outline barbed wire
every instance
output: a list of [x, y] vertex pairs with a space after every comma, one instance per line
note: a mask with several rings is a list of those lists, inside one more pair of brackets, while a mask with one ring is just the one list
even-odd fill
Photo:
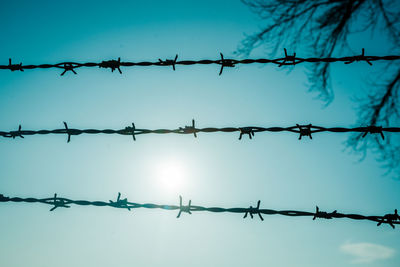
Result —
[[25, 138], [23, 136], [57, 134], [63, 134], [67, 135], [67, 142], [70, 142], [71, 136], [75, 136], [83, 134], [114, 134], [131, 136], [135, 142], [138, 135], [149, 134], [193, 134], [196, 138], [198, 133], [203, 133], [224, 132], [226, 133], [239, 132], [239, 139], [240, 141], [245, 134], [251, 139], [255, 136], [255, 133], [268, 132], [291, 132], [299, 135], [298, 139], [300, 140], [304, 137], [311, 139], [313, 134], [322, 132], [339, 133], [356, 132], [363, 133], [362, 137], [364, 137], [368, 134], [379, 134], [383, 140], [385, 138], [384, 132], [399, 133], [400, 131], [400, 127], [367, 126], [350, 128], [340, 127], [323, 127], [310, 124], [304, 125], [295, 124], [295, 126], [285, 127], [260, 127], [256, 126], [236, 127], [231, 127], [215, 128], [211, 127], [203, 128], [196, 128], [195, 121], [193, 118], [192, 125], [188, 126], [180, 127], [176, 129], [144, 129], [136, 128], [134, 123], [130, 126], [118, 130], [108, 129], [77, 129], [69, 128], [67, 123], [64, 121], [64, 128], [51, 130], [23, 130], [20, 124], [17, 131], [0, 131], [0, 136], [7, 138]]
[[243, 218], [247, 218], [249, 214], [253, 220], [255, 214], [263, 221], [264, 219], [262, 215], [279, 215], [295, 217], [307, 216], [312, 217], [314, 221], [318, 218], [327, 219], [346, 218], [354, 220], [366, 220], [376, 222], [378, 227], [382, 224], [388, 224], [395, 230], [395, 225], [400, 224], [400, 217], [398, 214], [397, 209], [392, 213], [386, 214], [382, 216], [368, 216], [357, 214], [350, 214], [340, 213], [335, 210], [332, 212], [321, 211], [317, 205], [315, 212], [311, 212], [292, 210], [284, 210], [264, 209], [260, 208], [261, 201], [259, 199], [256, 207], [250, 206], [247, 208], [234, 208], [208, 207], [192, 205], [191, 199], [188, 203], [189, 204], [184, 206], [182, 196], [179, 196], [179, 205], [165, 205], [149, 203], [141, 204], [139, 203], [129, 202], [127, 198], [121, 199], [121, 193], [118, 193], [117, 200], [109, 200], [109, 202], [101, 201], [75, 200], [59, 197], [55, 193], [53, 197], [40, 199], [31, 197], [27, 198], [13, 197], [6, 197], [0, 193], [0, 202], [14, 202], [37, 203], [46, 204], [52, 206], [50, 211], [54, 211], [58, 208], [69, 208], [73, 205], [86, 206], [110, 207], [130, 210], [140, 208], [170, 210], [178, 210], [177, 218], [181, 217], [182, 213], [192, 214], [192, 212], [198, 212], [202, 211], [216, 213], [239, 213], [244, 214]]
[[22, 65], [22, 62], [18, 64], [13, 64], [10, 57], [8, 65], [0, 65], [0, 69], [5, 69], [13, 71], [22, 71], [30, 69], [42, 69], [57, 68], [64, 71], [59, 75], [64, 76], [67, 72], [71, 72], [77, 75], [76, 69], [84, 67], [96, 67], [110, 69], [113, 73], [116, 69], [121, 75], [122, 73], [121, 67], [133, 67], [137, 66], [141, 67], [150, 66], [162, 66], [167, 67], [171, 66], [175, 72], [177, 65], [209, 65], [213, 64], [220, 65], [219, 75], [221, 75], [225, 67], [234, 67], [239, 64], [274, 64], [280, 66], [295, 65], [307, 62], [310, 63], [323, 62], [328, 63], [339, 62], [343, 62], [346, 64], [363, 61], [371, 65], [373, 61], [391, 61], [400, 59], [400, 55], [374, 56], [367, 56], [366, 57], [364, 47], [360, 55], [340, 57], [310, 57], [306, 58], [296, 57], [296, 53], [290, 56], [284, 48], [284, 57], [272, 59], [263, 58], [255, 59], [226, 59], [221, 52], [220, 55], [220, 59], [216, 59], [212, 60], [208, 59], [202, 60], [187, 60], [177, 61], [178, 57], [177, 53], [175, 58], [155, 61], [152, 62], [148, 61], [135, 62], [131, 61], [122, 62], [120, 57], [116, 60], [104, 60], [100, 62], [88, 62], [84, 63], [74, 62], [62, 62], [54, 64]]

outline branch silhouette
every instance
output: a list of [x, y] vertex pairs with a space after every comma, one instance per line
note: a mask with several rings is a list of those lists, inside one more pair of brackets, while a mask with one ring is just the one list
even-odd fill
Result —
[[[355, 32], [364, 32], [368, 30], [375, 32], [377, 25], [383, 26], [379, 33], [385, 34], [394, 50], [399, 52], [400, 38], [400, 6], [398, 1], [384, 0], [337, 0], [333, 1], [319, 0], [312, 1], [304, 0], [241, 0], [247, 6], [265, 22], [265, 26], [255, 33], [246, 37], [239, 46], [237, 54], [248, 56], [252, 50], [259, 46], [264, 45], [270, 48], [272, 56], [277, 50], [283, 47], [294, 49], [299, 46], [307, 49], [318, 57], [322, 56], [331, 57], [337, 51], [349, 46], [348, 37]], [[398, 108], [400, 81], [400, 65], [388, 63], [384, 72], [376, 75], [371, 91], [368, 96], [360, 100], [358, 124], [365, 122], [369, 125], [381, 125], [386, 126], [400, 119]], [[378, 159], [389, 172], [394, 169], [400, 167], [400, 157], [397, 152], [400, 148], [398, 140], [393, 140], [389, 137], [384, 140], [376, 137], [372, 138], [362, 138], [362, 135], [355, 134], [347, 141], [348, 147], [365, 156], [369, 147], [379, 152]], [[309, 66], [308, 78], [310, 86], [310, 91], [317, 92], [319, 98], [329, 104], [333, 99], [333, 92], [330, 80], [330, 64], [322, 61]], [[370, 65], [373, 64], [366, 56], [363, 48], [361, 53], [346, 62], [348, 64], [363, 60]], [[358, 20], [363, 22], [361, 29], [355, 29]], [[385, 81], [378, 86], [379, 81]]]

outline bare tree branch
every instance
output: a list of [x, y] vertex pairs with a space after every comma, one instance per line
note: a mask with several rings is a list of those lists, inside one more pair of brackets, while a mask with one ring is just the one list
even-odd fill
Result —
[[[348, 45], [347, 38], [351, 33], [370, 30], [373, 34], [380, 20], [384, 30], [391, 41], [394, 49], [398, 49], [400, 42], [400, 12], [399, 3], [394, 0], [317, 0], [313, 1], [305, 0], [241, 0], [255, 13], [266, 22], [266, 26], [256, 33], [248, 36], [243, 40], [237, 51], [238, 54], [249, 55], [251, 51], [261, 45], [265, 45], [272, 50], [271, 54], [275, 55], [278, 49], [286, 47], [294, 51], [299, 43], [304, 48], [311, 49], [313, 53], [320, 57], [325, 56], [330, 57], [339, 50]], [[392, 122], [400, 118], [398, 106], [400, 82], [400, 68], [395, 68], [389, 64], [386, 68], [390, 77], [385, 84], [376, 85], [374, 90], [362, 101], [359, 110], [359, 122], [368, 125], [379, 125], [388, 126]], [[389, 136], [382, 141], [377, 135], [371, 135], [365, 138], [360, 135], [354, 135], [346, 143], [356, 152], [366, 155], [367, 147], [371, 147], [379, 153], [379, 159], [388, 170], [400, 166], [399, 144]], [[330, 69], [328, 63], [318, 63], [312, 65], [307, 73], [310, 85], [310, 91], [318, 92], [318, 97], [328, 104], [333, 98], [333, 93], [330, 82]], [[355, 28], [356, 21], [364, 23], [359, 30]]]
[[[378, 125], [386, 127], [393, 123], [397, 122], [400, 115], [398, 106], [399, 102], [400, 78], [400, 68], [398, 68], [396, 72], [392, 72], [392, 76], [385, 85], [381, 86], [375, 84], [378, 89], [373, 93], [370, 94], [365, 100], [361, 100], [361, 104], [359, 108], [359, 123], [366, 125]], [[387, 173], [400, 166], [400, 145], [398, 144], [398, 140], [393, 140], [392, 136], [389, 133], [384, 140], [376, 136], [369, 136], [363, 139], [362, 134], [355, 134], [347, 141], [347, 145], [353, 149], [354, 151], [362, 154], [362, 159], [366, 156], [367, 150], [370, 146], [374, 147], [375, 152], [379, 155], [377, 159], [381, 162], [383, 167], [387, 169]]]

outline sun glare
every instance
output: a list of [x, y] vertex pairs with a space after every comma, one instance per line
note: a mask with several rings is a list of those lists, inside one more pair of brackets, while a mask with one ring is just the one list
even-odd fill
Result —
[[169, 159], [160, 163], [157, 167], [156, 171], [157, 179], [162, 187], [162, 191], [165, 191], [169, 193], [179, 193], [183, 189], [185, 174], [184, 166], [181, 161]]

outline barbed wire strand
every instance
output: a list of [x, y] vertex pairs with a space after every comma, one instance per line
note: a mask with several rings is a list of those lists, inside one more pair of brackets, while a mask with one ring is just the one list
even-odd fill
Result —
[[209, 65], [213, 64], [220, 65], [219, 75], [221, 75], [225, 67], [234, 67], [240, 64], [274, 64], [279, 66], [277, 67], [292, 65], [296, 65], [307, 62], [310, 63], [322, 62], [327, 63], [340, 62], [344, 62], [344, 64], [351, 64], [357, 62], [365, 62], [372, 66], [372, 61], [392, 61], [400, 59], [400, 55], [372, 56], [365, 55], [365, 51], [363, 47], [361, 55], [338, 57], [310, 57], [306, 58], [296, 57], [296, 53], [290, 56], [284, 48], [284, 57], [272, 59], [263, 58], [255, 59], [226, 59], [221, 52], [220, 55], [220, 59], [188, 60], [177, 61], [179, 55], [176, 55], [174, 59], [169, 59], [154, 61], [153, 62], [147, 61], [136, 62], [130, 61], [122, 62], [120, 57], [116, 60], [104, 60], [100, 62], [88, 62], [84, 63], [74, 62], [62, 62], [54, 64], [22, 65], [22, 62], [18, 64], [13, 64], [10, 57], [8, 65], [0, 65], [0, 69], [15, 71], [21, 71], [33, 69], [42, 69], [57, 68], [64, 71], [59, 75], [63, 76], [68, 72], [72, 72], [73, 74], [77, 74], [76, 69], [84, 67], [96, 67], [110, 69], [113, 73], [116, 69], [121, 75], [122, 73], [121, 67], [135, 67], [158, 66], [170, 67], [170, 65], [175, 72], [177, 65]]
[[118, 130], [108, 129], [79, 129], [69, 128], [67, 123], [64, 121], [64, 128], [51, 130], [23, 130], [20, 124], [17, 131], [0, 131], [0, 136], [7, 138], [24, 138], [24, 136], [38, 135], [61, 134], [67, 135], [67, 142], [70, 142], [71, 136], [75, 136], [83, 134], [114, 134], [132, 136], [133, 140], [136, 141], [138, 135], [151, 134], [193, 134], [196, 138], [198, 133], [205, 133], [224, 132], [226, 133], [239, 132], [239, 139], [240, 141], [245, 134], [251, 139], [255, 136], [255, 133], [268, 132], [291, 132], [299, 135], [299, 141], [304, 137], [312, 138], [313, 134], [324, 132], [337, 133], [343, 133], [354, 132], [363, 133], [362, 137], [364, 137], [368, 134], [379, 134], [383, 140], [385, 138], [384, 132], [399, 133], [400, 131], [400, 127], [366, 126], [350, 128], [340, 127], [323, 127], [310, 124], [303, 125], [297, 124], [295, 126], [285, 127], [260, 127], [256, 126], [236, 127], [230, 127], [216, 128], [212, 127], [202, 128], [196, 128], [195, 121], [193, 118], [191, 126], [180, 127], [176, 129], [144, 129], [136, 128], [134, 123], [130, 126]]
[[327, 219], [346, 218], [354, 220], [366, 220], [376, 222], [378, 227], [382, 224], [388, 224], [394, 229], [396, 224], [400, 224], [400, 217], [398, 214], [397, 209], [392, 213], [386, 214], [382, 216], [368, 216], [357, 214], [350, 214], [340, 213], [335, 210], [332, 212], [325, 212], [320, 210], [317, 205], [315, 212], [311, 212], [292, 210], [285, 210], [263, 209], [260, 206], [261, 202], [259, 199], [256, 207], [250, 206], [247, 208], [238, 208], [206, 207], [193, 205], [190, 199], [187, 205], [184, 206], [182, 196], [179, 196], [179, 205], [165, 205], [149, 203], [140, 204], [140, 203], [129, 202], [127, 198], [121, 199], [121, 193], [118, 193], [117, 200], [109, 200], [109, 202], [101, 201], [76, 200], [60, 197], [56, 194], [52, 197], [39, 199], [31, 197], [27, 198], [15, 197], [6, 197], [0, 193], [0, 202], [14, 202], [37, 203], [46, 204], [52, 206], [50, 211], [53, 211], [59, 208], [69, 208], [73, 205], [86, 206], [110, 207], [130, 210], [140, 208], [170, 210], [178, 210], [177, 218], [181, 217], [182, 213], [192, 214], [192, 212], [198, 212], [202, 211], [216, 213], [239, 213], [244, 214], [243, 218], [247, 218], [248, 214], [253, 219], [254, 215], [258, 215], [261, 221], [265, 220], [261, 215], [279, 215], [295, 217], [305, 216], [312, 217], [314, 221], [318, 218]]

